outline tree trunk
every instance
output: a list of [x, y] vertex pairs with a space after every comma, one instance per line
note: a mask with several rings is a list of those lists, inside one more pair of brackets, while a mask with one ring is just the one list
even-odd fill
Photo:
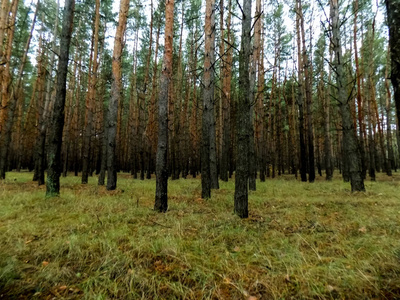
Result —
[[109, 103], [107, 114], [107, 125], [106, 123], [107, 131], [107, 190], [115, 190], [117, 185], [117, 166], [116, 143], [118, 115], [122, 92], [122, 79], [121, 68], [122, 54], [124, 42], [124, 37], [127, 20], [127, 16], [129, 9], [129, 0], [121, 0], [120, 4], [119, 19], [118, 25], [115, 36], [114, 45], [112, 67], [111, 97]]
[[212, 185], [211, 180], [211, 134], [213, 118], [214, 92], [214, 69], [213, 65], [214, 61], [214, 42], [215, 38], [214, 31], [214, 21], [215, 17], [214, 12], [214, 0], [206, 0], [205, 39], [205, 49], [204, 72], [203, 85], [204, 83], [203, 102], [202, 127], [202, 150], [201, 155], [202, 159], [201, 164], [201, 177], [202, 189], [201, 198], [206, 199], [211, 197], [211, 189]]
[[96, 96], [97, 74], [98, 66], [98, 47], [99, 33], [100, 11], [100, 0], [96, 0], [95, 9], [95, 21], [93, 31], [93, 51], [91, 65], [91, 69], [89, 69], [88, 84], [88, 92], [86, 101], [85, 122], [83, 138], [82, 161], [82, 184], [88, 184], [89, 167], [90, 159], [91, 143], [91, 139], [93, 132], [93, 121], [94, 111]]
[[312, 66], [310, 60], [307, 54], [306, 45], [305, 40], [304, 17], [302, 9], [302, 4], [301, 0], [298, 0], [299, 4], [298, 4], [300, 16], [300, 20], [302, 41], [302, 55], [304, 76], [305, 94], [306, 98], [307, 120], [307, 133], [308, 151], [308, 155], [309, 183], [314, 182], [315, 178], [315, 170], [314, 147], [313, 119], [312, 116], [312, 94], [311, 96], [312, 90], [311, 82]]
[[[333, 176], [332, 152], [331, 148], [330, 125], [330, 89], [329, 85], [326, 92], [324, 89], [324, 84], [322, 81], [323, 75], [321, 74], [320, 90], [324, 90], [325, 93], [322, 93], [324, 116], [324, 157], [326, 176], [326, 181], [331, 181]], [[331, 82], [331, 71], [329, 71], [328, 82]], [[330, 55], [330, 61], [332, 61], [332, 55]]]
[[229, 0], [228, 7], [227, 25], [226, 36], [228, 47], [226, 51], [226, 56], [225, 60], [223, 73], [222, 92], [222, 111], [223, 119], [222, 142], [220, 176], [222, 181], [228, 181], [229, 165], [229, 158], [231, 130], [230, 121], [230, 110], [231, 96], [232, 62], [233, 50], [231, 46], [231, 11], [232, 2], [233, 1]]
[[[0, 76], [0, 157], [0, 179], [5, 179], [7, 164], [7, 159], [11, 141], [12, 127], [17, 99], [22, 80], [22, 74], [28, 50], [25, 48], [24, 54], [18, 76], [16, 88], [12, 89], [11, 86], [12, 82], [10, 70], [11, 68], [11, 61], [12, 47], [14, 36], [17, 10], [18, 6], [18, 0], [12, 2], [9, 17], [4, 16], [4, 25], [7, 24], [7, 38], [4, 42], [4, 56], [2, 50], [0, 50]], [[0, 48], [3, 48], [3, 38], [0, 36]], [[30, 36], [28, 39], [29, 43], [31, 38], [33, 28], [32, 26]], [[3, 2], [8, 3], [8, 1], [3, 0]], [[5, 26], [2, 30], [6, 31]]]
[[[387, 15], [387, 19], [389, 30], [389, 38], [391, 61], [391, 81], [393, 86], [397, 120], [397, 129], [399, 132], [400, 126], [400, 1], [396, 0], [386, 0]], [[399, 147], [400, 150], [400, 144]]]
[[304, 125], [304, 97], [303, 84], [302, 67], [301, 44], [300, 21], [299, 3], [300, 2], [296, 1], [296, 8], [297, 12], [296, 17], [297, 39], [298, 57], [298, 85], [297, 98], [297, 102], [299, 109], [299, 128], [300, 150], [300, 173], [302, 182], [307, 182], [307, 168], [308, 162], [306, 154], [306, 147], [304, 133], [305, 130]]
[[333, 66], [336, 76], [339, 104], [342, 120], [344, 157], [350, 173], [351, 189], [353, 191], [365, 191], [364, 183], [361, 171], [360, 155], [358, 151], [358, 144], [356, 136], [356, 130], [352, 121], [352, 117], [349, 102], [349, 98], [346, 89], [347, 83], [345, 81], [341, 43], [338, 0], [330, 0], [330, 12], [332, 31], [332, 36], [331, 40], [334, 54], [334, 59]]
[[259, 176], [261, 182], [265, 182], [265, 142], [264, 138], [265, 136], [264, 123], [265, 119], [264, 108], [264, 65], [262, 36], [262, 32], [263, 24], [262, 25], [263, 14], [261, 4], [261, 0], [257, 0], [256, 3], [256, 11], [255, 9], [256, 21], [254, 35], [254, 39], [255, 61], [257, 68], [257, 97], [255, 101], [256, 109], [255, 108], [256, 118], [255, 124], [256, 128], [255, 130], [256, 140], [256, 155], [257, 163], [259, 170]]
[[386, 139], [387, 139], [388, 159], [388, 172], [390, 169], [390, 174], [387, 175], [391, 176], [392, 174], [392, 168], [394, 168], [396, 172], [396, 167], [393, 150], [392, 136], [391, 121], [391, 92], [388, 79], [388, 72], [390, 53], [390, 47], [388, 46], [387, 66], [385, 70], [385, 77], [386, 99], [386, 104], [385, 108], [386, 112], [387, 130], [387, 134]]
[[243, 4], [241, 46], [239, 54], [239, 95], [237, 115], [237, 126], [236, 130], [237, 136], [237, 151], [235, 183], [234, 210], [237, 215], [241, 218], [248, 218], [248, 193], [249, 151], [249, 132], [248, 132], [250, 117], [250, 105], [249, 92], [250, 88], [249, 67], [249, 63], [251, 52], [251, 0], [243, 0]]
[[361, 159], [362, 175], [365, 180], [366, 176], [366, 172], [367, 166], [365, 146], [365, 138], [364, 134], [365, 132], [364, 128], [365, 126], [364, 122], [363, 109], [363, 99], [361, 91], [361, 74], [359, 64], [358, 54], [357, 37], [357, 19], [359, 7], [358, 6], [358, 0], [354, 0], [354, 21], [353, 34], [354, 52], [356, 73], [357, 93], [356, 99], [357, 101], [358, 118], [359, 128], [359, 139], [360, 155]]
[[154, 210], [160, 212], [166, 212], [168, 208], [168, 172], [167, 168], [168, 132], [168, 100], [170, 83], [172, 76], [173, 43], [174, 0], [166, 0], [165, 25], [165, 34], [164, 53], [162, 70], [160, 78], [159, 107], [159, 113], [158, 140], [156, 160], [156, 190]]
[[48, 161], [48, 173], [46, 185], [46, 196], [49, 197], [58, 196], [60, 192], [60, 176], [62, 168], [61, 161], [61, 152], [64, 118], [64, 110], [66, 94], [66, 86], [68, 66], [69, 49], [71, 38], [73, 22], [74, 8], [75, 0], [66, 0], [65, 4], [62, 27], [60, 42], [60, 51], [57, 75], [56, 97], [55, 99], [51, 125], [49, 132]]

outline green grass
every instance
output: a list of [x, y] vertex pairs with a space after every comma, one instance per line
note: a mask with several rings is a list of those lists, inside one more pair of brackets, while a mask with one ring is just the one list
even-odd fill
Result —
[[212, 192], [212, 199], [205, 201], [200, 199], [201, 188], [199, 179], [169, 181], [169, 210], [165, 215], [153, 212], [155, 179], [143, 181], [130, 179], [127, 174], [119, 174], [118, 191], [110, 192], [96, 185], [96, 178], [90, 178], [89, 185], [81, 186], [79, 177], [62, 178], [61, 197], [46, 199], [44, 187], [38, 187], [31, 181], [32, 173], [8, 173], [7, 181], [0, 182], [0, 299], [81, 299], [332, 299], [400, 299], [400, 177], [397, 173], [392, 179], [380, 174], [377, 182], [366, 182], [367, 193], [350, 193], [350, 186], [338, 177], [331, 183], [320, 178], [313, 184], [299, 182], [288, 176], [258, 184], [256, 192], [251, 192], [249, 199], [250, 219], [242, 220], [233, 214], [234, 182], [220, 182], [220, 190]]

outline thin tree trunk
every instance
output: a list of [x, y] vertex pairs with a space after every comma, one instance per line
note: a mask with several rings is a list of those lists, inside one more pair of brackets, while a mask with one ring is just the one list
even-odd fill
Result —
[[88, 184], [89, 169], [90, 159], [91, 143], [91, 139], [93, 131], [93, 124], [94, 112], [96, 96], [97, 74], [98, 66], [98, 46], [99, 34], [100, 12], [100, 0], [96, 0], [95, 9], [95, 19], [92, 38], [93, 42], [93, 50], [91, 65], [91, 69], [89, 69], [89, 73], [88, 80], [89, 88], [86, 101], [85, 122], [83, 138], [82, 165], [82, 184]]
[[249, 67], [249, 63], [251, 52], [251, 0], [243, 0], [241, 46], [239, 54], [239, 97], [237, 115], [237, 126], [236, 130], [237, 136], [237, 151], [235, 183], [234, 210], [237, 215], [241, 218], [248, 218], [248, 186], [249, 158], [249, 137], [248, 132], [250, 116], [250, 105], [249, 92], [250, 88]]
[[297, 12], [296, 17], [297, 39], [298, 57], [298, 85], [297, 98], [297, 102], [299, 109], [299, 128], [300, 150], [300, 169], [301, 181], [306, 182], [307, 180], [307, 168], [308, 162], [306, 154], [306, 147], [304, 133], [304, 101], [302, 73], [302, 68], [301, 44], [300, 21], [299, 4], [298, 0], [296, 2], [296, 8]]
[[265, 182], [265, 142], [264, 138], [265, 136], [264, 123], [265, 119], [264, 108], [264, 70], [263, 45], [261, 35], [262, 37], [262, 28], [263, 26], [262, 19], [263, 12], [262, 14], [261, 0], [257, 0], [255, 13], [257, 20], [255, 25], [254, 38], [255, 61], [257, 68], [257, 97], [255, 101], [256, 109], [256, 130], [255, 128], [256, 136], [256, 155], [257, 163], [259, 170], [260, 181]]
[[216, 129], [215, 106], [214, 94], [215, 80], [215, 66], [214, 68], [215, 62], [215, 12], [214, 8], [215, 4], [215, 0], [211, 0], [212, 2], [211, 26], [211, 50], [210, 54], [211, 66], [211, 86], [212, 94], [210, 110], [210, 167], [210, 171], [211, 189], [219, 189], [218, 174], [217, 159], [216, 136]]
[[391, 172], [387, 174], [390, 176], [392, 175], [392, 168], [394, 168], [396, 172], [396, 166], [394, 157], [392, 139], [393, 139], [392, 135], [391, 124], [391, 92], [388, 79], [388, 71], [390, 55], [390, 48], [388, 45], [388, 55], [387, 60], [388, 64], [385, 70], [385, 77], [386, 99], [386, 105], [385, 107], [386, 111], [387, 131], [386, 140], [387, 138], [388, 160], [388, 171], [390, 171]]
[[74, 7], [75, 1], [73, 0], [66, 0], [65, 3], [60, 44], [60, 52], [57, 76], [57, 86], [53, 112], [52, 120], [49, 132], [48, 163], [48, 173], [46, 185], [46, 197], [58, 196], [60, 192], [60, 176], [62, 168], [61, 161], [61, 152], [64, 118], [64, 110], [66, 94], [66, 87], [68, 63], [70, 41], [72, 32]]
[[168, 208], [168, 175], [167, 164], [168, 152], [167, 154], [168, 146], [168, 103], [170, 82], [172, 78], [173, 41], [174, 5], [174, 0], [166, 0], [165, 25], [165, 34], [164, 53], [162, 70], [160, 78], [159, 107], [159, 113], [158, 140], [156, 160], [156, 190], [154, 210], [160, 212], [166, 212]]
[[[11, 18], [6, 18], [5, 23], [7, 26], [7, 37], [4, 43], [5, 53], [5, 57], [0, 54], [0, 61], [5, 65], [4, 67], [0, 65], [0, 84], [1, 89], [0, 94], [0, 104], [1, 102], [0, 111], [0, 180], [5, 179], [7, 166], [7, 159], [11, 141], [12, 127], [17, 99], [22, 80], [23, 67], [24, 67], [28, 50], [25, 48], [24, 54], [18, 76], [16, 87], [12, 89], [11, 86], [12, 82], [10, 70], [11, 66], [11, 61], [12, 47], [15, 29], [16, 17], [18, 5], [18, 0], [12, 2], [10, 13]], [[33, 29], [31, 27], [31, 33], [28, 39], [29, 43], [30, 41]], [[0, 47], [3, 47], [3, 42], [0, 38]], [[4, 3], [9, 1], [3, 0]], [[27, 43], [29, 49], [29, 45], [27, 41]]]
[[[326, 180], [331, 181], [333, 176], [332, 153], [331, 147], [330, 126], [330, 87], [328, 86], [326, 92], [324, 89], [324, 83], [322, 82], [323, 78], [323, 74], [321, 74], [320, 91], [321, 89], [322, 95], [324, 110], [324, 158], [326, 174]], [[331, 82], [331, 70], [329, 70], [328, 82]], [[332, 55], [330, 55], [330, 63], [332, 63]]]
[[201, 198], [206, 199], [211, 197], [211, 189], [212, 185], [211, 180], [211, 132], [212, 126], [211, 128], [213, 110], [214, 92], [214, 78], [213, 73], [214, 53], [213, 40], [215, 39], [214, 30], [214, 0], [206, 0], [205, 31], [205, 49], [204, 72], [203, 85], [204, 83], [203, 102], [202, 127], [202, 150], [201, 155], [202, 159], [201, 164], [201, 179], [202, 189]]
[[[397, 123], [397, 131], [400, 131], [400, 19], [399, 15], [400, 9], [400, 1], [396, 0], [385, 0], [386, 4], [387, 12], [387, 21], [389, 29], [389, 40], [391, 60], [391, 74], [390, 76], [394, 92], [394, 100], [396, 109]], [[400, 143], [399, 146], [399, 154], [398, 152], [400, 158]]]
[[112, 73], [111, 96], [109, 103], [107, 114], [107, 122], [106, 126], [107, 128], [107, 190], [115, 190], [117, 185], [117, 157], [116, 153], [117, 131], [118, 114], [121, 100], [122, 90], [122, 78], [121, 70], [122, 54], [124, 42], [124, 38], [127, 20], [127, 16], [129, 9], [129, 0], [121, 0], [120, 4], [119, 19], [118, 25], [115, 36], [114, 45], [112, 67]]
[[363, 100], [361, 90], [361, 74], [359, 64], [358, 52], [357, 39], [357, 28], [358, 4], [358, 0], [355, 0], [353, 4], [354, 6], [354, 25], [353, 34], [354, 52], [356, 73], [357, 93], [356, 97], [357, 101], [358, 118], [359, 128], [359, 142], [360, 152], [362, 171], [362, 175], [365, 180], [366, 177], [366, 172], [367, 166], [365, 146], [365, 139], [364, 132], [365, 134], [364, 126], [363, 105]]
[[307, 120], [307, 131], [308, 153], [308, 162], [309, 176], [308, 180], [312, 183], [315, 179], [315, 170], [314, 147], [314, 140], [313, 125], [312, 110], [311, 112], [312, 104], [312, 91], [311, 82], [312, 66], [308, 57], [306, 47], [305, 38], [304, 21], [304, 17], [302, 9], [302, 4], [301, 0], [298, 0], [299, 4], [298, 4], [300, 16], [300, 21], [302, 41], [302, 57], [304, 76], [305, 94], [306, 98]]
[[342, 119], [343, 135], [343, 143], [345, 162], [348, 166], [350, 174], [351, 188], [352, 191], [365, 191], [363, 178], [361, 172], [362, 170], [360, 160], [360, 155], [358, 151], [358, 145], [356, 135], [356, 130], [352, 121], [352, 117], [349, 102], [349, 98], [347, 94], [343, 66], [343, 61], [341, 43], [338, 0], [330, 0], [330, 12], [332, 31], [332, 36], [331, 40], [333, 48], [334, 56], [333, 68], [337, 77], [338, 100]]
[[232, 76], [231, 72], [232, 68], [232, 59], [233, 53], [231, 45], [231, 10], [232, 2], [233, 1], [229, 0], [228, 5], [227, 28], [226, 33], [226, 37], [228, 44], [228, 48], [226, 51], [226, 59], [224, 65], [222, 89], [222, 103], [223, 125], [221, 159], [221, 165], [220, 172], [221, 180], [228, 181], [229, 165], [230, 138], [231, 134], [230, 117], [231, 89], [231, 82]]

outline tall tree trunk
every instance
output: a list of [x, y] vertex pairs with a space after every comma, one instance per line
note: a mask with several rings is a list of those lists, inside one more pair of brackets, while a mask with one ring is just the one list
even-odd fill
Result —
[[[330, 85], [325, 92], [325, 87], [323, 81], [323, 74], [321, 74], [321, 79], [319, 88], [321, 92], [322, 100], [323, 98], [324, 121], [324, 158], [326, 174], [326, 180], [331, 182], [333, 175], [332, 152], [331, 148], [330, 125]], [[331, 70], [329, 70], [328, 81], [330, 84], [331, 80]], [[332, 63], [332, 55], [330, 55], [330, 63]]]
[[369, 157], [369, 175], [371, 179], [371, 181], [376, 181], [376, 175], [375, 171], [376, 163], [376, 145], [375, 141], [376, 137], [375, 130], [371, 129], [376, 127], [376, 117], [373, 110], [372, 99], [371, 94], [370, 96], [367, 105], [368, 113], [369, 117], [368, 124], [368, 135]]
[[237, 136], [237, 151], [235, 183], [234, 210], [237, 215], [241, 218], [248, 218], [248, 198], [249, 146], [249, 132], [248, 132], [250, 117], [250, 105], [249, 92], [250, 88], [249, 67], [249, 63], [251, 52], [251, 0], [243, 0], [241, 44], [239, 55], [239, 95], [237, 115], [237, 126], [236, 130]]
[[392, 174], [391, 170], [394, 168], [396, 172], [397, 165], [396, 167], [394, 156], [392, 139], [391, 118], [391, 92], [388, 79], [388, 71], [390, 55], [390, 47], [388, 46], [387, 66], [385, 70], [385, 77], [386, 99], [386, 104], [385, 108], [386, 112], [387, 130], [387, 134], [386, 137], [387, 141], [388, 157], [388, 172], [390, 169], [390, 174], [388, 174], [390, 177]]
[[173, 44], [174, 0], [166, 0], [165, 25], [165, 37], [163, 63], [160, 79], [159, 106], [159, 113], [158, 140], [156, 160], [156, 190], [154, 210], [160, 212], [166, 212], [168, 208], [168, 172], [167, 168], [168, 132], [168, 103], [170, 82], [172, 78]]
[[45, 183], [44, 173], [45, 169], [45, 139], [46, 131], [41, 129], [44, 125], [46, 113], [45, 100], [45, 91], [46, 65], [46, 61], [44, 51], [42, 44], [43, 36], [43, 28], [41, 35], [39, 39], [39, 54], [37, 58], [38, 64], [38, 75], [37, 88], [38, 92], [37, 101], [37, 134], [35, 146], [35, 169], [33, 179], [33, 181], [37, 181], [39, 186]]
[[[11, 61], [12, 47], [14, 36], [17, 10], [19, 1], [17, 0], [12, 2], [9, 13], [8, 13], [4, 24], [7, 28], [3, 28], [4, 32], [7, 29], [6, 39], [4, 42], [4, 55], [0, 51], [0, 61], [2, 65], [0, 65], [0, 144], [0, 179], [5, 179], [7, 164], [7, 159], [11, 141], [12, 127], [17, 99], [22, 80], [22, 74], [28, 50], [24, 51], [24, 56], [22, 60], [18, 76], [16, 87], [12, 89], [11, 66]], [[0, 38], [0, 47], [3, 48], [3, 40]], [[8, 3], [8, 1], [4, 0], [2, 1]], [[33, 28], [31, 28], [31, 37]], [[31, 38], [28, 37], [29, 43]]]
[[[397, 122], [397, 129], [399, 132], [400, 126], [400, 19], [399, 15], [400, 9], [400, 1], [396, 0], [385, 0], [386, 4], [387, 12], [387, 19], [389, 30], [389, 38], [391, 61], [391, 74], [390, 76], [393, 87], [394, 93], [394, 98], [396, 110]], [[399, 147], [400, 150], [400, 144]]]
[[304, 122], [304, 102], [303, 79], [302, 71], [303, 65], [302, 66], [301, 45], [300, 20], [301, 15], [299, 11], [300, 10], [299, 6], [300, 4], [298, 0], [296, 2], [296, 11], [297, 9], [296, 17], [297, 39], [298, 61], [298, 81], [297, 102], [299, 109], [299, 128], [300, 150], [300, 168], [301, 182], [307, 182], [307, 170], [308, 160], [306, 154], [306, 147], [304, 133], [305, 129]]
[[298, 4], [300, 16], [300, 20], [302, 41], [302, 53], [304, 77], [305, 93], [306, 98], [307, 120], [307, 131], [308, 153], [308, 160], [309, 178], [309, 182], [314, 182], [315, 178], [315, 170], [314, 147], [314, 134], [313, 130], [312, 105], [312, 88], [311, 84], [312, 66], [309, 58], [307, 52], [305, 40], [304, 17], [302, 9], [302, 4], [301, 0], [298, 0], [299, 4]]
[[148, 179], [150, 177], [151, 171], [151, 166], [150, 162], [152, 161], [155, 156], [157, 145], [156, 126], [157, 128], [156, 119], [156, 109], [157, 75], [158, 74], [157, 69], [158, 64], [157, 62], [159, 43], [160, 29], [161, 25], [159, 21], [157, 30], [156, 39], [156, 43], [155, 48], [153, 70], [152, 87], [150, 99], [149, 112], [148, 122], [146, 132], [148, 139], [149, 143], [148, 148], [149, 146], [149, 168], [147, 172]]
[[256, 127], [255, 131], [256, 135], [256, 152], [257, 164], [259, 168], [260, 179], [261, 183], [265, 181], [265, 136], [264, 123], [265, 119], [264, 108], [264, 65], [262, 36], [262, 16], [263, 14], [261, 4], [261, 0], [257, 0], [256, 3], [256, 11], [255, 9], [256, 21], [254, 35], [254, 40], [255, 60], [257, 68], [257, 97], [255, 101], [256, 109], [255, 111], [256, 115]]
[[214, 22], [215, 18], [214, 11], [215, 0], [206, 0], [205, 31], [205, 49], [204, 72], [203, 85], [204, 83], [203, 102], [202, 127], [202, 150], [201, 155], [202, 159], [201, 166], [201, 175], [202, 191], [201, 195], [203, 199], [211, 198], [211, 189], [212, 185], [211, 180], [211, 134], [213, 118], [214, 92], [214, 66], [213, 68], [214, 60], [214, 41], [215, 37], [214, 30]]
[[254, 107], [257, 101], [256, 97], [258, 97], [258, 89], [256, 89], [256, 82], [258, 65], [259, 61], [260, 41], [260, 25], [257, 24], [260, 23], [261, 5], [258, 0], [256, 6], [255, 19], [257, 20], [255, 25], [258, 29], [257, 38], [255, 38], [251, 55], [250, 70], [249, 74], [250, 78], [249, 103], [250, 101], [249, 126], [249, 186], [249, 190], [255, 191], [256, 189], [257, 165], [257, 161], [255, 145], [254, 122]]
[[214, 97], [215, 95], [214, 91], [215, 85], [215, 28], [215, 0], [211, 0], [212, 2], [212, 9], [213, 11], [211, 17], [211, 55], [210, 60], [211, 58], [211, 76], [212, 96], [212, 100], [210, 110], [210, 122], [211, 120], [210, 127], [210, 169], [211, 189], [219, 189], [218, 174], [217, 150], [216, 137], [216, 126], [215, 105], [215, 101]]
[[354, 21], [353, 34], [354, 52], [356, 73], [357, 93], [356, 97], [357, 103], [358, 116], [359, 130], [359, 140], [360, 152], [362, 171], [362, 175], [365, 180], [366, 176], [366, 172], [367, 166], [365, 146], [365, 138], [364, 134], [365, 132], [364, 128], [365, 126], [364, 122], [363, 109], [363, 100], [361, 90], [361, 74], [359, 64], [358, 52], [357, 39], [357, 19], [359, 7], [358, 6], [358, 0], [353, 1], [354, 9]]
[[228, 0], [228, 9], [226, 37], [228, 46], [227, 45], [228, 49], [226, 51], [226, 57], [224, 65], [223, 75], [222, 80], [222, 107], [219, 109], [222, 109], [223, 121], [222, 140], [221, 161], [221, 165], [220, 172], [221, 180], [228, 181], [229, 165], [230, 139], [231, 135], [230, 116], [231, 90], [232, 68], [232, 62], [233, 50], [231, 44], [231, 12], [232, 0]]
[[333, 47], [334, 57], [333, 67], [336, 75], [339, 105], [342, 119], [343, 135], [343, 143], [345, 162], [348, 166], [350, 174], [351, 188], [352, 191], [365, 191], [364, 183], [361, 171], [362, 171], [360, 159], [360, 155], [358, 151], [358, 144], [356, 136], [356, 130], [352, 121], [351, 110], [350, 111], [349, 98], [350, 98], [347, 94], [344, 72], [343, 60], [341, 42], [340, 30], [339, 13], [338, 0], [330, 0], [330, 14], [332, 30], [331, 42]]
[[88, 182], [89, 169], [90, 159], [91, 143], [91, 139], [93, 132], [93, 120], [96, 97], [97, 74], [98, 66], [98, 46], [99, 34], [100, 12], [100, 0], [96, 0], [95, 9], [95, 20], [94, 24], [92, 42], [93, 40], [93, 51], [91, 65], [91, 69], [89, 69], [88, 84], [89, 84], [87, 97], [86, 101], [85, 122], [83, 138], [82, 165], [82, 184], [87, 184]]
[[68, 66], [69, 49], [71, 38], [73, 22], [74, 8], [75, 0], [66, 0], [65, 4], [62, 27], [60, 42], [60, 51], [57, 75], [56, 100], [55, 98], [51, 125], [49, 132], [48, 161], [48, 173], [46, 185], [46, 197], [58, 196], [60, 192], [60, 176], [62, 168], [61, 161], [61, 151], [63, 131], [64, 121], [64, 112], [66, 93], [66, 86]]
[[121, 65], [125, 31], [126, 30], [127, 16], [129, 9], [129, 0], [121, 0], [120, 4], [119, 19], [118, 25], [115, 36], [114, 45], [112, 67], [112, 73], [111, 96], [109, 103], [107, 114], [107, 125], [106, 123], [107, 131], [107, 190], [115, 190], [117, 185], [117, 165], [116, 142], [118, 115], [122, 92], [122, 82]]

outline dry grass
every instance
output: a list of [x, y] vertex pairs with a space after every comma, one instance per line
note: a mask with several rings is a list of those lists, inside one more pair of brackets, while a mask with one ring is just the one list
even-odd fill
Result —
[[80, 178], [72, 177], [62, 178], [62, 197], [45, 200], [43, 190], [30, 181], [31, 173], [9, 173], [6, 181], [0, 183], [0, 298], [5, 299], [255, 299], [391, 299], [400, 298], [400, 199], [399, 194], [400, 176], [396, 174], [392, 179], [380, 174], [376, 183], [366, 182], [367, 193], [350, 194], [348, 185], [337, 178], [332, 182], [321, 180], [313, 184], [299, 182], [290, 177], [283, 177], [258, 184], [258, 190], [250, 194], [250, 218], [242, 221], [233, 214], [233, 182], [221, 183], [221, 189], [213, 192], [211, 201], [200, 200], [200, 181], [196, 179], [169, 181], [170, 209], [165, 215], [152, 212], [155, 187], [155, 180], [145, 181], [135, 180], [120, 175], [118, 191], [108, 192], [102, 187], [97, 187], [95, 177], [85, 186], [80, 185]]

